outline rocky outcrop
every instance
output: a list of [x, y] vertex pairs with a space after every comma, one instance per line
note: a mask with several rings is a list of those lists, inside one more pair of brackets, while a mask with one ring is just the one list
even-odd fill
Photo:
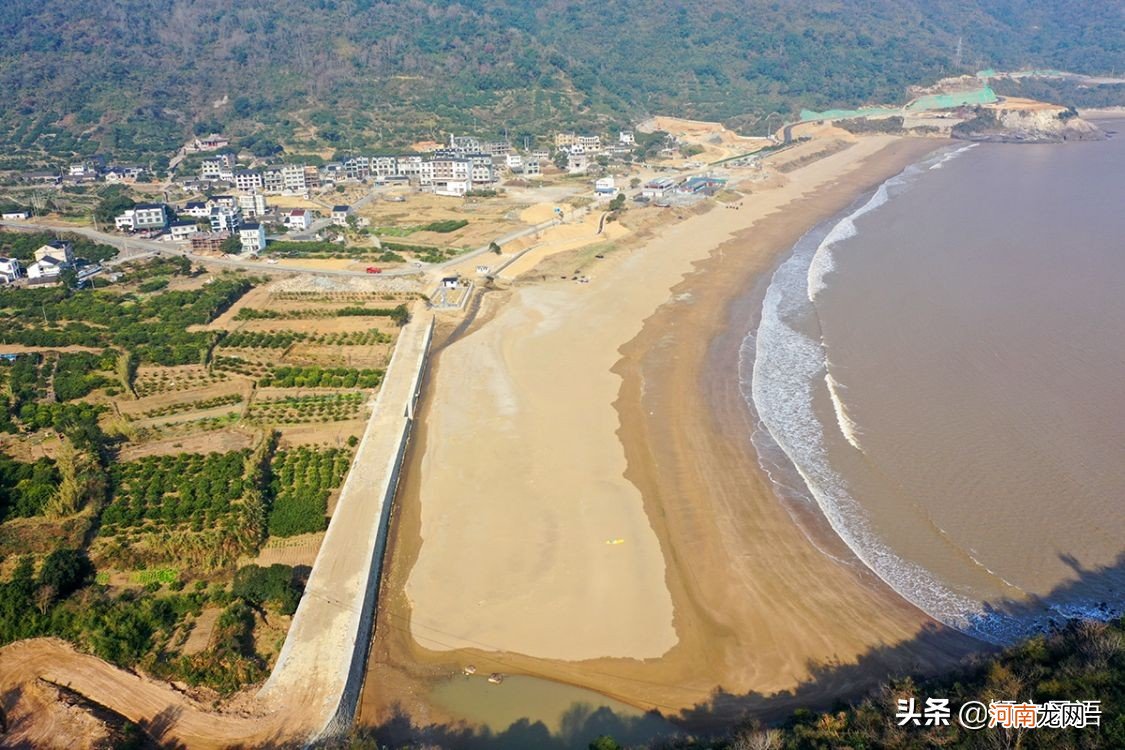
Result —
[[1046, 105], [1037, 105], [1029, 107], [997, 107], [979, 108], [975, 117], [959, 124], [952, 129], [952, 137], [966, 140], [992, 142], [1025, 143], [1057, 143], [1067, 141], [1079, 141], [1102, 140], [1107, 136], [1099, 127], [1079, 117], [1073, 109]]

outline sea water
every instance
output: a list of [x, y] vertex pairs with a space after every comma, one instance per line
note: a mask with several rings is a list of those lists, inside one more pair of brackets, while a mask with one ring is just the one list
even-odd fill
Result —
[[[759, 327], [744, 340], [741, 373], [743, 392], [762, 423], [754, 442], [764, 466], [790, 500], [814, 502], [854, 553], [897, 592], [942, 622], [989, 641], [1004, 642], [1076, 615], [1113, 616], [1125, 600], [1125, 250], [1125, 134], [1107, 141], [1050, 145], [956, 145], [890, 179], [844, 214], [806, 234], [774, 274], [764, 299]], [[1125, 131], [1125, 122], [1105, 121], [1105, 129]]]

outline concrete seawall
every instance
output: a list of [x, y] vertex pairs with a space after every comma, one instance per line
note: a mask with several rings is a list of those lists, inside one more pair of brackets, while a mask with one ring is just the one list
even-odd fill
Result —
[[344, 733], [352, 723], [364, 676], [392, 504], [405, 451], [413, 424], [414, 410], [427, 363], [434, 322], [432, 313], [418, 313], [402, 330], [368, 424], [352, 464], [288, 634], [272, 674], [258, 694], [261, 700], [282, 705], [296, 695], [307, 696], [307, 709], [320, 715], [309, 741]]

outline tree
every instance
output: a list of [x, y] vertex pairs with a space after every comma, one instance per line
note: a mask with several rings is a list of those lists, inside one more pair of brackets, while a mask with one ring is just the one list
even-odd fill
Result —
[[64, 598], [88, 583], [93, 571], [93, 567], [84, 551], [71, 549], [58, 549], [48, 555], [45, 559], [39, 573], [39, 586], [52, 589], [53, 594], [59, 598]]
[[610, 201], [609, 206], [610, 211], [620, 211], [624, 206], [626, 198], [625, 193], [619, 193]]
[[500, 245], [494, 241], [490, 243], [489, 248], [490, 251], [499, 256], [502, 252]]
[[609, 735], [601, 735], [588, 744], [589, 750], [623, 750], [620, 744]]
[[112, 225], [117, 216], [125, 211], [134, 207], [136, 203], [128, 194], [125, 189], [119, 186], [113, 186], [105, 191], [94, 212], [95, 220], [102, 224]]
[[221, 243], [221, 249], [223, 253], [230, 255], [240, 254], [242, 251], [242, 246], [240, 238], [235, 234], [233, 234]]
[[641, 179], [638, 177], [634, 177], [630, 179], [630, 188], [634, 189], [638, 187], [641, 183]]

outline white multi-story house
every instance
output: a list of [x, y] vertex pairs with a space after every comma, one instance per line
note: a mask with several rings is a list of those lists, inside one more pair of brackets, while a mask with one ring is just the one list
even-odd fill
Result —
[[241, 215], [239, 209], [224, 205], [215, 205], [210, 209], [209, 219], [211, 232], [233, 232], [241, 225]]
[[238, 196], [238, 206], [244, 216], [251, 218], [258, 218], [264, 215], [266, 212], [268, 204], [265, 196], [259, 193], [251, 193]]
[[10, 258], [0, 257], [0, 283], [8, 284], [13, 282], [23, 275], [22, 266], [19, 260]]
[[583, 147], [587, 153], [597, 153], [602, 149], [600, 136], [595, 135], [593, 136], [578, 136], [575, 144]]
[[57, 278], [62, 271], [73, 266], [74, 262], [73, 249], [70, 242], [53, 242], [39, 248], [34, 254], [35, 260], [27, 269], [27, 275], [30, 280], [35, 281], [46, 279]]
[[470, 178], [472, 183], [477, 184], [491, 184], [494, 180], [494, 167], [491, 155], [483, 153], [478, 153], [474, 154], [466, 154], [465, 158], [470, 162]]
[[541, 167], [539, 159], [532, 159], [525, 162], [522, 167], [522, 174], [525, 176], [541, 176]]
[[461, 185], [467, 185], [471, 182], [472, 172], [472, 162], [465, 158], [442, 157], [433, 159], [428, 162], [432, 169], [432, 184], [435, 188], [434, 193], [440, 195], [463, 195], [469, 188]]
[[191, 236], [199, 231], [198, 225], [193, 221], [178, 221], [170, 224], [169, 229], [170, 234], [173, 241], [188, 240]]
[[633, 132], [629, 131], [620, 131], [618, 141], [622, 145], [631, 146], [635, 144], [635, 138]]
[[305, 209], [297, 208], [283, 214], [283, 222], [286, 227], [292, 231], [304, 231], [310, 228], [312, 223], [312, 218], [311, 213]]
[[331, 221], [333, 225], [342, 227], [347, 226], [347, 219], [350, 214], [350, 206], [344, 205], [337, 205], [333, 207], [331, 215]]
[[204, 202], [187, 202], [179, 213], [197, 218], [205, 218], [209, 216], [210, 212], [210, 207]]
[[458, 197], [464, 196], [471, 189], [471, 183], [467, 180], [448, 180], [434, 181], [434, 195]]
[[263, 189], [263, 180], [260, 172], [249, 170], [238, 170], [234, 172], [234, 185], [237, 190], [244, 192], [248, 192]]
[[505, 164], [508, 169], [514, 171], [520, 171], [523, 166], [523, 157], [518, 153], [510, 153], [505, 156]]
[[393, 156], [377, 156], [372, 158], [370, 166], [372, 174], [379, 178], [385, 178], [399, 175], [398, 159]]
[[118, 230], [134, 232], [138, 231], [161, 230], [165, 228], [168, 222], [168, 215], [164, 204], [138, 204], [115, 218], [115, 225]]
[[259, 223], [248, 223], [242, 225], [238, 230], [240, 242], [244, 253], [258, 254], [266, 247], [266, 237], [264, 227]]
[[370, 159], [367, 157], [360, 156], [349, 158], [343, 162], [343, 168], [347, 179], [357, 181], [368, 179], [371, 175]]
[[263, 191], [268, 194], [280, 194], [284, 188], [284, 181], [280, 167], [272, 167], [264, 170], [262, 174], [263, 180]]
[[[424, 165], [428, 163], [421, 155], [407, 155], [397, 157], [397, 174], [411, 178], [421, 179]], [[429, 174], [432, 180], [432, 167]]]
[[234, 170], [236, 163], [236, 159], [235, 155], [227, 153], [211, 157], [202, 161], [200, 175], [203, 180], [219, 180], [232, 181], [234, 178]]
[[307, 192], [308, 188], [305, 169], [304, 165], [284, 165], [281, 169], [281, 173], [283, 184], [283, 192], [291, 194], [303, 194]]

